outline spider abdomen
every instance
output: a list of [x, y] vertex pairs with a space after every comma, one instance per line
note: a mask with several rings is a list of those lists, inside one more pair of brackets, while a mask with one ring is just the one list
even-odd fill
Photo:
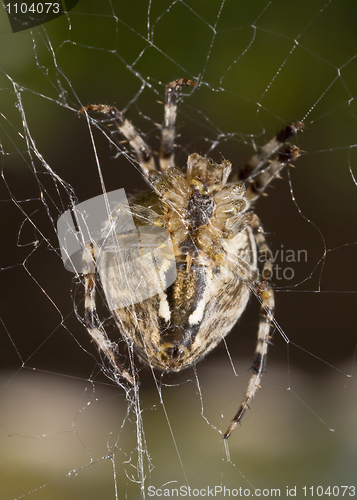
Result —
[[[239, 276], [231, 259], [216, 265], [216, 267], [192, 264], [188, 270], [187, 265], [178, 258], [176, 262], [177, 277], [173, 284], [159, 294], [131, 306], [111, 311], [127, 340], [132, 343], [139, 357], [146, 363], [161, 370], [170, 371], [179, 371], [194, 364], [214, 348], [229, 332], [241, 315], [249, 298], [250, 292]], [[250, 246], [252, 236], [248, 229], [233, 240], [228, 241], [227, 255], [233, 252], [242, 256], [253, 270], [256, 265], [255, 248]], [[162, 266], [167, 267], [167, 263], [163, 262]], [[246, 249], [242, 254], [242, 245]]]

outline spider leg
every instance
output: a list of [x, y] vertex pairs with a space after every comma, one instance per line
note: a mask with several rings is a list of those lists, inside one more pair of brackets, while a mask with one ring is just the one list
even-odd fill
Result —
[[85, 294], [84, 319], [86, 327], [90, 335], [96, 344], [99, 351], [103, 353], [106, 359], [108, 359], [113, 369], [113, 373], [123, 377], [133, 385], [134, 381], [132, 377], [122, 366], [118, 361], [116, 353], [117, 348], [115, 343], [111, 342], [103, 326], [100, 321], [96, 308], [95, 295], [96, 297], [95, 273], [88, 271], [93, 268], [93, 262], [95, 262], [96, 252], [92, 244], [88, 244], [83, 253], [84, 277]]
[[[304, 128], [303, 122], [296, 122], [289, 125], [282, 130], [261, 149], [259, 153], [253, 155], [246, 165], [240, 171], [238, 175], [239, 180], [246, 182], [247, 190], [245, 196], [250, 203], [254, 201], [263, 193], [270, 182], [279, 174], [280, 170], [290, 162], [295, 160], [299, 157], [300, 152], [297, 146], [288, 144], [282, 149], [288, 139], [295, 135]], [[270, 158], [279, 151], [278, 155], [270, 161]]]
[[148, 177], [149, 172], [157, 170], [152, 152], [150, 148], [129, 120], [125, 119], [121, 113], [114, 107], [100, 104], [99, 105], [91, 104], [80, 109], [78, 112], [82, 114], [89, 111], [93, 111], [103, 113], [107, 118], [109, 127], [114, 122], [117, 128], [124, 137], [126, 138], [135, 154], [138, 162], [145, 177]]
[[247, 389], [238, 411], [233, 419], [231, 424], [222, 438], [227, 439], [240, 421], [255, 395], [260, 386], [261, 379], [265, 369], [266, 359], [270, 336], [269, 334], [273, 318], [274, 306], [274, 294], [267, 282], [271, 275], [272, 271], [272, 254], [266, 242], [262, 228], [258, 217], [254, 214], [251, 225], [260, 256], [264, 255], [266, 259], [264, 263], [261, 280], [255, 286], [255, 292], [260, 299], [261, 303], [261, 311], [256, 348], [252, 367], [253, 373], [249, 381]]
[[165, 108], [164, 123], [162, 127], [161, 137], [160, 160], [160, 166], [162, 171], [166, 170], [168, 166], [174, 165], [174, 157], [175, 127], [177, 112], [177, 103], [178, 93], [181, 89], [183, 85], [187, 85], [196, 86], [195, 82], [186, 78], [182, 78], [166, 84], [165, 101]]

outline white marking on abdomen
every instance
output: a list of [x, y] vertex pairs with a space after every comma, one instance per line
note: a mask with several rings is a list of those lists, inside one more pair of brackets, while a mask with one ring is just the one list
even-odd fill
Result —
[[171, 313], [169, 305], [167, 298], [166, 293], [162, 293], [161, 292], [160, 297], [159, 316], [165, 320], [168, 323], [171, 319]]

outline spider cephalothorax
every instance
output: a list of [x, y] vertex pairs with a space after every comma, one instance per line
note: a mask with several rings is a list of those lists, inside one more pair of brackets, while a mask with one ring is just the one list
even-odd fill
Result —
[[159, 196], [159, 212], [133, 204], [131, 206], [131, 213], [139, 219], [147, 223], [163, 227], [169, 231], [174, 247], [175, 255], [179, 262], [186, 260], [188, 267], [193, 263], [199, 265], [215, 266], [217, 261], [221, 260], [227, 255], [222, 241], [234, 237], [246, 226], [251, 218], [251, 214], [242, 215], [247, 206], [244, 196], [246, 186], [242, 183], [226, 185], [231, 169], [231, 162], [225, 161], [218, 165], [207, 159], [195, 153], [188, 157], [186, 175], [176, 166], [169, 167], [162, 173], [148, 177]]
[[[125, 210], [133, 216], [140, 235], [161, 227], [172, 244], [173, 255], [162, 253], [155, 261], [155, 271], [163, 285], [161, 291], [141, 301], [121, 307], [110, 306], [111, 312], [122, 335], [143, 361], [155, 368], [168, 371], [178, 371], [197, 363], [227, 335], [244, 310], [252, 291], [262, 303], [256, 350], [253, 363], [253, 373], [241, 405], [224, 437], [227, 438], [240, 420], [259, 387], [265, 363], [274, 306], [274, 296], [268, 282], [272, 267], [272, 259], [258, 218], [251, 210], [252, 204], [263, 192], [284, 166], [300, 155], [297, 146], [286, 144], [287, 140], [304, 127], [301, 122], [290, 124], [253, 156], [239, 172], [237, 182], [229, 182], [231, 164], [228, 160], [218, 164], [196, 153], [189, 155], [185, 171], [175, 165], [174, 156], [175, 124], [178, 92], [183, 85], [196, 86], [191, 80], [179, 79], [166, 86], [165, 114], [160, 154], [160, 169], [156, 166], [151, 150], [132, 125], [115, 108], [104, 105], [90, 105], [80, 110], [103, 113], [112, 126], [116, 126], [129, 142], [150, 188], [148, 192], [132, 198], [130, 204]], [[95, 273], [87, 271], [84, 275], [86, 293], [85, 320], [89, 332], [116, 372], [133, 383], [133, 378], [117, 361], [117, 344], [110, 341], [98, 317], [95, 304]], [[117, 275], [123, 272], [113, 257], [108, 265], [102, 250], [100, 278], [108, 305], [117, 304], [117, 296], [123, 292], [116, 286]], [[136, 289], [140, 286], [143, 276], [149, 282], [153, 266], [149, 264], [141, 270]], [[113, 253], [115, 258], [119, 255], [122, 230], [118, 227], [116, 233], [118, 251]], [[90, 253], [84, 252], [85, 267], [89, 254], [96, 261], [97, 253], [92, 245]], [[173, 266], [175, 271], [175, 281], [168, 281]], [[258, 255], [263, 263], [262, 270], [258, 270]], [[128, 282], [132, 280], [128, 265], [126, 278]]]

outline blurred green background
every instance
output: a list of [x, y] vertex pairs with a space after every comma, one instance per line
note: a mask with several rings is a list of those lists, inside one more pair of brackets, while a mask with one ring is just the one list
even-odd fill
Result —
[[[175, 481], [171, 486], [188, 484], [193, 488], [219, 484], [234, 488], [276, 488], [354, 484], [356, 465], [356, 277], [356, 218], [357, 136], [356, 104], [357, 70], [357, 13], [354, 1], [198, 1], [142, 1], [132, 2], [81, 0], [72, 12], [35, 30], [12, 34], [4, 8], [0, 11], [1, 215], [1, 316], [0, 469], [1, 498], [68, 499], [114, 499], [116, 483], [119, 497], [140, 498], [135, 417], [128, 413], [125, 393], [99, 374], [98, 355], [74, 313], [72, 295], [82, 296], [74, 277], [62, 267], [54, 226], [57, 219], [68, 207], [69, 199], [63, 181], [72, 186], [80, 202], [100, 194], [99, 163], [107, 191], [124, 187], [128, 193], [146, 187], [140, 175], [122, 154], [118, 156], [101, 132], [93, 129], [93, 142], [86, 121], [78, 118], [76, 111], [89, 102], [114, 104], [140, 129], [150, 145], [158, 151], [165, 83], [184, 76], [200, 82], [199, 89], [183, 91], [178, 117], [177, 161], [182, 167], [188, 154], [197, 151], [218, 161], [228, 158], [236, 169], [290, 120], [304, 120], [305, 130], [296, 140], [303, 154], [256, 206], [270, 245], [280, 265], [285, 266], [287, 251], [307, 250], [307, 260], [289, 263], [294, 273], [293, 280], [275, 280], [277, 320], [289, 343], [276, 330], [262, 387], [250, 411], [228, 442], [229, 456], [218, 430], [224, 431], [238, 407], [248, 379], [256, 339], [259, 305], [253, 298], [243, 318], [223, 343], [193, 370], [158, 379], [159, 393], [150, 370], [140, 366], [140, 393], [145, 436], [145, 488]], [[109, 449], [116, 449], [114, 464], [106, 458]], [[119, 336], [111, 324], [107, 323], [114, 340]]]

